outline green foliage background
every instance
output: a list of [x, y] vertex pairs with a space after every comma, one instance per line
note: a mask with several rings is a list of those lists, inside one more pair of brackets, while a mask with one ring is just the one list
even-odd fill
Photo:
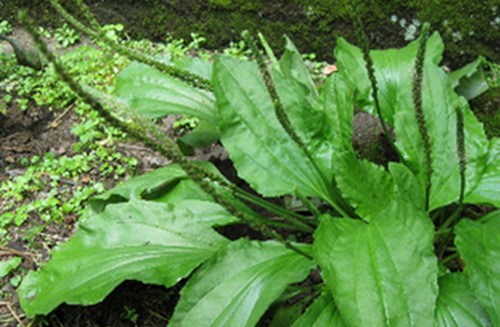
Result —
[[[320, 60], [332, 60], [336, 34], [354, 42], [354, 30], [351, 21], [346, 13], [345, 4], [351, 4], [348, 0], [189, 0], [87, 0], [85, 2], [103, 23], [121, 23], [127, 26], [129, 35], [139, 38], [147, 38], [153, 40], [164, 40], [168, 32], [175, 38], [183, 38], [190, 41], [190, 32], [200, 32], [207, 40], [206, 47], [213, 49], [224, 47], [231, 41], [238, 40], [242, 30], [247, 29], [254, 33], [258, 30], [265, 35], [273, 49], [282, 49], [284, 44], [282, 35], [286, 34], [291, 38], [302, 53], [316, 53]], [[401, 27], [400, 20], [405, 19], [408, 25], [413, 19], [430, 22], [432, 29], [438, 30], [443, 37], [446, 45], [444, 64], [455, 68], [473, 60], [480, 53], [494, 62], [500, 62], [500, 0], [483, 1], [479, 0], [419, 0], [401, 1], [364, 0], [360, 2], [359, 11], [371, 42], [370, 48], [400, 47], [407, 43], [404, 39], [405, 29]], [[19, 8], [28, 8], [39, 24], [54, 27], [59, 26], [59, 17], [53, 8], [47, 5], [47, 0], [6, 0], [0, 12], [0, 20], [7, 19], [14, 23]], [[67, 8], [71, 8], [72, 0], [65, 0], [60, 3]], [[397, 17], [397, 21], [390, 20], [392, 16]]]

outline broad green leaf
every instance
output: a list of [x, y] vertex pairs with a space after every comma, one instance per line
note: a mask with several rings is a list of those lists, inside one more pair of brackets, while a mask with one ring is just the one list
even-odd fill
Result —
[[449, 74], [452, 86], [459, 95], [465, 97], [468, 101], [480, 95], [488, 90], [489, 86], [486, 80], [485, 75], [483, 68], [486, 62], [485, 57], [479, 56], [477, 60]]
[[325, 120], [329, 126], [328, 130], [332, 133], [331, 142], [334, 152], [353, 151], [352, 146], [352, 138], [353, 128], [352, 124], [353, 116], [353, 103], [351, 91], [339, 74], [332, 74], [324, 84], [323, 91], [318, 99], [316, 109], [325, 113]]
[[[289, 284], [304, 280], [314, 265], [312, 261], [286, 248], [281, 244], [271, 241], [267, 242], [251, 241], [240, 239], [223, 248], [212, 258], [206, 262], [194, 273], [181, 292], [181, 298], [170, 321], [169, 326], [201, 327], [206, 326], [254, 326], [272, 302], [276, 300]], [[307, 246], [302, 247], [308, 251]]]
[[306, 311], [291, 327], [344, 327], [346, 326], [341, 317], [339, 311], [336, 306], [334, 302], [330, 293], [325, 293], [315, 300]]
[[[299, 147], [284, 130], [275, 115], [273, 104], [264, 85], [256, 64], [252, 62], [243, 61], [228, 57], [219, 57], [214, 64], [214, 72], [213, 81], [219, 112], [221, 139], [241, 177], [245, 179], [252, 187], [265, 196], [276, 196], [286, 194], [294, 194], [295, 186], [300, 193], [306, 196], [315, 196], [331, 201], [326, 183], [318, 172]], [[293, 99], [301, 94], [286, 93], [286, 98], [282, 98], [283, 104], [294, 103], [304, 103], [303, 99]]]
[[389, 165], [389, 170], [394, 180], [395, 188], [396, 186], [395, 192], [401, 196], [407, 197], [414, 204], [417, 209], [422, 210], [424, 209], [425, 200], [419, 183], [414, 174], [404, 164], [391, 162]]
[[[466, 101], [461, 97], [459, 96], [457, 106], [464, 108], [464, 133], [466, 157], [466, 195], [473, 193], [476, 188], [481, 186], [479, 186], [484, 176], [487, 181], [487, 175], [484, 175], [488, 168], [488, 161], [491, 161], [495, 156], [495, 151], [491, 151], [490, 148], [493, 144], [494, 141], [490, 142], [487, 137], [484, 131], [483, 124], [479, 122]], [[472, 204], [476, 202], [468, 202]], [[481, 201], [478, 203], [485, 203]], [[495, 200], [494, 196], [492, 199]]]
[[425, 211], [416, 209], [409, 200], [397, 197], [368, 223], [359, 220], [334, 218], [328, 215], [321, 216], [319, 228], [315, 231], [314, 253], [315, 259], [321, 267], [323, 278], [331, 291], [344, 322], [349, 326], [432, 326], [434, 322], [434, 312], [437, 293], [437, 264], [432, 245], [433, 237], [433, 226]]
[[480, 304], [486, 309], [490, 316], [494, 326], [500, 326], [500, 222], [500, 215], [490, 219], [483, 223], [465, 219], [461, 220], [457, 225], [455, 229], [456, 235], [455, 243], [460, 254], [467, 264], [466, 270], [471, 288]]
[[156, 118], [163, 117], [169, 114], [175, 114], [192, 115], [217, 125], [217, 111], [215, 107], [215, 101], [211, 95], [192, 87], [173, 77], [144, 64], [134, 62], [118, 74], [113, 94], [125, 102], [144, 116], [148, 118]]
[[91, 199], [88, 204], [93, 211], [97, 213], [102, 211], [107, 203], [122, 202], [134, 199], [140, 199], [149, 194], [156, 192], [171, 183], [177, 183], [182, 179], [186, 179], [186, 174], [177, 164], [173, 164], [136, 177], [105, 192]]
[[314, 99], [318, 97], [318, 92], [309, 73], [308, 69], [305, 65], [302, 59], [301, 55], [293, 43], [286, 35], [285, 37], [286, 43], [285, 47], [285, 51], [279, 63], [281, 70], [287, 78], [293, 79], [299, 82], [307, 91], [307, 95], [311, 96]]
[[463, 327], [461, 326], [473, 327], [492, 326], [490, 318], [488, 314], [478, 302], [470, 288], [467, 276], [461, 273], [455, 273], [440, 277], [438, 281], [439, 289], [439, 295], [437, 300], [436, 317], [436, 327]]
[[194, 129], [188, 134], [179, 138], [186, 144], [195, 147], [205, 148], [209, 146], [216, 141], [220, 140], [220, 134], [218, 126], [212, 123], [202, 120], [200, 120], [198, 126]]
[[336, 154], [334, 171], [338, 185], [346, 197], [356, 209], [356, 213], [366, 219], [370, 219], [372, 217], [389, 204], [393, 196], [394, 186], [392, 178], [384, 168], [368, 161], [364, 160], [358, 160], [355, 153], [353, 151]]
[[221, 247], [227, 244], [227, 240], [211, 229], [198, 222], [199, 218], [187, 210], [177, 210], [174, 205], [135, 200], [130, 202], [107, 206], [103, 212], [88, 218], [79, 225], [79, 229], [71, 240], [58, 246], [51, 253], [53, 259], [38, 271], [30, 271], [18, 290], [20, 301], [24, 311], [31, 317], [36, 314], [47, 314], [62, 303], [88, 305], [99, 302], [123, 281], [131, 279], [171, 287], [181, 279], [187, 276], [201, 263], [209, 258]]
[[191, 73], [202, 77], [210, 81], [212, 77], [212, 63], [203, 60], [197, 57], [183, 57], [178, 59], [173, 60], [172, 62], [177, 68], [185, 70]]
[[[464, 201], [465, 203], [482, 204], [490, 204], [496, 206], [500, 206], [500, 139], [495, 138], [490, 141], [487, 157], [486, 167], [477, 175], [480, 179], [473, 189], [469, 191]], [[481, 167], [482, 161], [477, 166]]]

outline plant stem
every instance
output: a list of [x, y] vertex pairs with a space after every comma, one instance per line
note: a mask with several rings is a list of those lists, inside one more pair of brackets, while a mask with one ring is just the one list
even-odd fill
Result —
[[299, 192], [297, 187], [295, 187], [295, 194], [314, 216], [318, 219], [321, 215], [321, 213], [316, 206], [315, 206], [304, 196]]
[[457, 154], [459, 159], [460, 177], [460, 183], [459, 206], [463, 203], [464, 196], [466, 184], [466, 178], [465, 174], [466, 170], [466, 155], [464, 137], [465, 139], [464, 132], [464, 116], [461, 108], [457, 106], [456, 110], [457, 116]]
[[258, 197], [244, 191], [240, 189], [236, 189], [234, 194], [240, 198], [248, 201], [258, 205], [263, 208], [268, 210], [276, 214], [289, 221], [296, 226], [308, 232], [314, 232], [314, 229], [309, 226], [300, 220], [307, 220], [311, 222], [313, 221], [308, 218], [298, 214], [294, 213], [272, 203], [264, 200]]
[[449, 256], [445, 258], [440, 261], [440, 264], [444, 265], [448, 262], [453, 260], [461, 256], [457, 253], [453, 253], [455, 254], [449, 255]]
[[423, 111], [422, 96], [423, 68], [425, 59], [426, 43], [429, 36], [429, 24], [425, 23], [422, 28], [415, 64], [415, 69], [412, 86], [412, 92], [415, 112], [420, 135], [422, 140], [423, 147], [425, 155], [426, 182], [425, 199], [425, 210], [429, 210], [431, 183], [431, 179], [433, 171], [431, 154], [432, 150], [425, 116]]

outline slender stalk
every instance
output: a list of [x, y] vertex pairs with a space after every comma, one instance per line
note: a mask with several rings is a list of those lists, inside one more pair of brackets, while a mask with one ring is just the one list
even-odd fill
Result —
[[244, 31], [242, 35], [252, 52], [253, 56], [257, 63], [270, 97], [273, 102], [276, 116], [281, 125], [285, 131], [305, 155], [318, 173], [327, 189], [329, 196], [327, 199], [330, 204], [339, 212], [346, 217], [359, 218], [352, 208], [342, 196], [340, 190], [334, 185], [336, 185], [335, 181], [328, 180], [315, 161], [304, 142], [296, 132], [287, 115], [281, 102], [272, 78], [270, 73], [258, 48], [254, 40], [248, 31]]
[[315, 206], [304, 196], [299, 192], [297, 187], [295, 187], [295, 194], [314, 216], [318, 219], [321, 215], [321, 213], [316, 206]]
[[450, 255], [439, 262], [439, 263], [443, 265], [455, 259], [459, 258], [459, 254], [457, 253], [453, 253], [455, 254]]
[[87, 27], [82, 24], [71, 15], [59, 4], [57, 0], [50, 0], [52, 4], [61, 14], [64, 18], [78, 30], [83, 33], [102, 42], [118, 53], [129, 58], [129, 59], [144, 63], [172, 76], [192, 86], [209, 91], [212, 91], [212, 86], [210, 81], [205, 79], [202, 77], [189, 72], [153, 59], [139, 52], [122, 45], [106, 36], [102, 30], [96, 31]]
[[457, 208], [447, 220], [445, 221], [443, 225], [441, 225], [437, 233], [441, 232], [444, 230], [448, 229], [448, 227], [452, 226], [460, 217], [463, 210], [465, 206], [464, 204], [460, 204]]
[[425, 116], [423, 111], [422, 96], [423, 70], [427, 40], [429, 36], [429, 24], [425, 23], [422, 28], [415, 64], [415, 70], [413, 78], [412, 91], [415, 112], [420, 135], [422, 140], [425, 156], [426, 181], [425, 190], [425, 210], [429, 209], [430, 194], [431, 186], [431, 179], [433, 171], [432, 166], [432, 159], [431, 154], [432, 150]]
[[217, 184], [209, 179], [212, 174], [208, 172], [200, 166], [188, 161], [184, 156], [174, 141], [166, 136], [156, 125], [143, 117], [134, 110], [108, 96], [100, 96], [97, 90], [91, 91], [90, 87], [83, 87], [74, 80], [52, 52], [48, 50], [47, 45], [41, 38], [39, 33], [34, 27], [32, 21], [28, 19], [27, 15], [23, 10], [19, 15], [21, 21], [33, 38], [39, 49], [54, 66], [55, 70], [62, 80], [85, 102], [98, 112], [110, 125], [118, 128], [134, 138], [142, 142], [148, 147], [161, 153], [174, 162], [178, 163], [180, 166], [193, 181], [231, 214], [254, 229], [260, 232], [266, 237], [274, 239], [283, 244], [288, 248], [312, 260], [312, 257], [296, 247], [276, 232], [262, 223], [263, 218], [250, 215], [237, 209], [235, 205], [217, 188]]
[[375, 75], [374, 64], [372, 59], [369, 53], [369, 49], [367, 37], [361, 20], [357, 10], [357, 2], [355, 2], [354, 5], [350, 6], [351, 16], [354, 22], [355, 28], [361, 47], [368, 74], [372, 89], [372, 98], [373, 96], [376, 112], [381, 124], [385, 135], [388, 140], [390, 145], [398, 156], [400, 162], [405, 163], [404, 158], [395, 144], [392, 136], [389, 132], [382, 114], [378, 96], [378, 90], [377, 81]]
[[466, 155], [464, 137], [464, 116], [461, 108], [457, 107], [456, 109], [457, 117], [457, 152], [459, 160], [460, 178], [460, 188], [459, 201], [459, 205], [462, 205], [464, 197], [465, 190], [466, 184], [466, 178], [465, 174], [466, 170]]
[[275, 69], [280, 69], [279, 63], [278, 62], [272, 50], [267, 41], [261, 33], [259, 31], [258, 36], [264, 48], [272, 63], [273, 67], [277, 68]]
[[273, 204], [258, 197], [244, 191], [239, 189], [233, 194], [242, 199], [253, 203], [280, 216], [294, 225], [301, 228], [302, 230], [313, 233], [314, 229], [300, 220], [306, 220], [311, 222], [311, 219], [298, 214], [294, 213], [283, 208]]

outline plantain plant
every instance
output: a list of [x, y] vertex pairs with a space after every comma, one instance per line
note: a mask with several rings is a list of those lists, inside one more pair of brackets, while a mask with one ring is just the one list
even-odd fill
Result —
[[[211, 66], [190, 59], [164, 66], [159, 62], [128, 53], [139, 60], [119, 74], [113, 97], [76, 83], [44, 45], [27, 19], [23, 19], [44, 54], [71, 88], [112, 124], [172, 159], [172, 164], [126, 182], [89, 201], [88, 210], [72, 239], [53, 249], [51, 261], [26, 276], [18, 291], [21, 304], [28, 316], [48, 314], [61, 303], [90, 305], [103, 300], [118, 284], [129, 279], [171, 287], [187, 278], [169, 326], [253, 326], [272, 320], [271, 326], [499, 326], [500, 318], [500, 214], [495, 210], [484, 216], [473, 215], [471, 205], [500, 206], [500, 138], [488, 140], [464, 97], [454, 89], [475, 70], [472, 66], [451, 78], [438, 65], [445, 46], [437, 32], [428, 37], [426, 25], [420, 38], [402, 49], [364, 51], [339, 37], [335, 53], [339, 72], [330, 76], [319, 94], [295, 46], [288, 38], [282, 59], [268, 67], [248, 32], [243, 35], [251, 47], [255, 62], [220, 55]], [[211, 163], [187, 161], [175, 142], [164, 135], [149, 119], [173, 112], [194, 115], [206, 123], [227, 150], [240, 178], [244, 179], [259, 196], [246, 192], [229, 181]], [[376, 114], [395, 131], [391, 142], [400, 159], [383, 166], [358, 158], [351, 144], [354, 108]], [[259, 232], [265, 240], [227, 239], [215, 228], [244, 223]], [[294, 197], [306, 207], [300, 212], [282, 208], [262, 197]], [[99, 25], [91, 20], [91, 28], [74, 26], [99, 37]], [[321, 283], [304, 282], [313, 272], [321, 272]], [[272, 214], [257, 214], [255, 204]]]

